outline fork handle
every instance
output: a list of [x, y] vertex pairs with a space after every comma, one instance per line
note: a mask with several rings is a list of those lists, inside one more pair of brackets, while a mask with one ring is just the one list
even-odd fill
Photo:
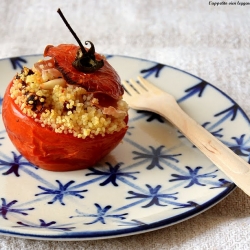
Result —
[[163, 116], [173, 124], [202, 152], [219, 168], [239, 187], [250, 196], [250, 164], [236, 154], [204, 128], [195, 121], [183, 111], [173, 98], [173, 102], [165, 101], [169, 100], [169, 96], [168, 98], [164, 98], [158, 102], [161, 107], [159, 107], [159, 114]]

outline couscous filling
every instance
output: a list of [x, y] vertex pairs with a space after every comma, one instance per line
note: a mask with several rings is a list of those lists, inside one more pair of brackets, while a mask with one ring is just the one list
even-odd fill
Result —
[[121, 99], [117, 101], [115, 109], [116, 111], [116, 115], [108, 114], [104, 112], [102, 107], [98, 106], [98, 100], [93, 94], [88, 92], [82, 87], [66, 84], [64, 79], [56, 72], [48, 72], [45, 77], [40, 70], [24, 68], [21, 73], [17, 74], [13, 80], [13, 84], [10, 90], [11, 97], [19, 107], [23, 113], [32, 118], [43, 127], [50, 127], [54, 132], [59, 133], [71, 134], [75, 137], [84, 138], [88, 137], [93, 138], [98, 135], [112, 134], [113, 133], [119, 131], [126, 126], [124, 119], [127, 115], [128, 107], [127, 103]]

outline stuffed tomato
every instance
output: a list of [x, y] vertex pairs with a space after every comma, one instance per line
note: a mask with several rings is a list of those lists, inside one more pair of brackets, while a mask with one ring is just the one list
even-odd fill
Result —
[[82, 54], [82, 48], [71, 44], [65, 44], [57, 46], [47, 46], [43, 55], [48, 59], [43, 59], [36, 63], [31, 69], [24, 67], [22, 71], [15, 76], [6, 90], [2, 107], [2, 117], [9, 137], [16, 148], [28, 161], [41, 168], [53, 171], [66, 171], [82, 169], [90, 167], [99, 161], [119, 144], [127, 131], [128, 113], [128, 106], [122, 98], [123, 91], [118, 74], [106, 60], [104, 56], [96, 53], [91, 42], [91, 48]]

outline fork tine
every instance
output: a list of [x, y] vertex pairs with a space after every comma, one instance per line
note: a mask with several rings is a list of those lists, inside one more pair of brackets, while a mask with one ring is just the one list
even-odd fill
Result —
[[135, 91], [130, 84], [126, 81], [122, 81], [122, 84], [127, 92], [128, 92], [129, 95], [134, 95], [135, 93]]
[[133, 97], [140, 94], [145, 94], [148, 92], [152, 92], [156, 93], [158, 92], [162, 92], [161, 90], [140, 76], [137, 77], [138, 81], [131, 79], [128, 81], [122, 81], [122, 84], [125, 90], [126, 90], [124, 94], [126, 95], [126, 98]]
[[130, 82], [133, 88], [136, 89], [137, 92], [142, 94], [143, 93], [148, 91], [143, 85], [140, 81], [138, 82], [132, 79], [130, 79]]
[[157, 87], [156, 86], [152, 84], [148, 81], [142, 77], [140, 76], [137, 77], [137, 78], [139, 82], [140, 82], [143, 87], [144, 88], [148, 91], [153, 91], [158, 92], [161, 91], [159, 92], [163, 91]]
[[150, 83], [142, 77], [140, 76], [137, 77], [138, 80], [144, 88], [148, 89], [153, 85]]

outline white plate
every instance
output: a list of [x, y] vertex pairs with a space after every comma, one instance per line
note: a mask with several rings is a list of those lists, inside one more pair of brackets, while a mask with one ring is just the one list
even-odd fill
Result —
[[[64, 240], [84, 240], [117, 237], [145, 232], [174, 224], [192, 217], [204, 211], [221, 200], [235, 188], [234, 184], [205, 157], [175, 128], [155, 114], [130, 110], [129, 129], [122, 143], [114, 150], [99, 164], [90, 169], [63, 173], [51, 172], [36, 168], [26, 161], [16, 150], [9, 140], [1, 120], [0, 127], [0, 234], [37, 239]], [[238, 154], [249, 161], [250, 136], [249, 119], [239, 106], [230, 98], [215, 87], [199, 78], [180, 70], [153, 62], [134, 58], [109, 55], [108, 60], [124, 80], [141, 75], [156, 85], [174, 95], [183, 109], [191, 116]], [[1, 78], [0, 95], [2, 98], [7, 85], [23, 65], [30, 66], [43, 56], [39, 55], [5, 59], [0, 61], [0, 72]]]

